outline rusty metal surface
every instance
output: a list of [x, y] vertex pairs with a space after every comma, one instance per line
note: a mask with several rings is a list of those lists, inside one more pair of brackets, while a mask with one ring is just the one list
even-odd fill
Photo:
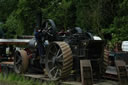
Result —
[[120, 60], [116, 60], [115, 63], [117, 69], [118, 77], [120, 85], [128, 85], [128, 78], [127, 74], [126, 63], [124, 61]]
[[30, 35], [24, 35], [19, 37], [22, 39], [31, 39], [35, 37], [31, 35]]
[[120, 60], [116, 60], [115, 62], [116, 66], [126, 66], [126, 63], [124, 61]]
[[[26, 51], [24, 50], [19, 50], [21, 51], [16, 51], [14, 61], [14, 69], [16, 73], [25, 73], [27, 71], [29, 62], [28, 56]], [[20, 61], [20, 62], [19, 63], [19, 61]], [[17, 64], [17, 62], [18, 62], [18, 63]]]
[[12, 65], [14, 65], [14, 62], [1, 62], [0, 64]]
[[9, 44], [7, 45], [14, 44], [28, 44], [31, 39], [0, 39], [0, 45]]
[[[55, 42], [50, 45], [49, 46], [47, 53], [46, 57], [47, 56], [45, 60], [46, 60], [45, 64], [46, 70], [48, 74], [48, 75], [52, 80], [56, 80], [60, 78], [67, 78], [69, 75], [71, 71], [73, 66], [72, 67], [73, 63], [73, 60], [71, 48], [69, 46], [66, 42]], [[56, 58], [56, 61], [60, 61], [58, 62], [60, 63], [56, 62], [57, 63], [57, 67], [55, 64], [54, 66], [54, 62], [53, 60], [55, 60]], [[53, 48], [55, 49], [52, 49]], [[52, 60], [52, 63], [51, 61]]]
[[108, 66], [109, 62], [109, 57], [108, 59], [109, 51], [105, 49], [104, 48], [104, 52], [103, 65], [103, 74], [104, 74]]
[[[14, 62], [9, 62], [11, 61], [7, 62], [0, 62], [0, 66], [1, 68], [0, 69], [3, 74], [8, 74], [9, 72], [13, 72]], [[0, 83], [0, 85], [1, 85], [1, 84]]]

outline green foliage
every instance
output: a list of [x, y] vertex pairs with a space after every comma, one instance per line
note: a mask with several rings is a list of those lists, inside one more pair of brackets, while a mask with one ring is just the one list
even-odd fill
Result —
[[60, 29], [64, 28], [66, 31], [67, 27], [73, 27], [75, 24], [74, 20], [75, 22], [75, 16], [76, 16], [74, 12], [75, 12], [75, 7], [72, 0], [63, 0], [61, 1], [57, 0], [55, 1], [51, 1], [51, 3], [49, 2], [48, 8], [43, 8], [42, 10], [44, 14], [44, 15], [46, 18], [50, 18], [54, 20], [56, 22], [58, 29]]
[[23, 25], [21, 21], [17, 19], [17, 16], [16, 18], [14, 11], [7, 19], [5, 26], [4, 24], [4, 29], [7, 30], [6, 34], [6, 38], [16, 38], [16, 36], [20, 36], [24, 31], [24, 29]]
[[101, 31], [100, 33], [101, 27], [101, 23], [100, 25], [101, 16], [100, 18], [101, 14], [100, 15], [101, 11], [101, 0], [79, 0], [81, 1], [77, 0], [75, 1], [77, 1], [76, 4], [77, 11], [76, 12], [77, 17], [76, 21], [76, 25], [81, 27], [82, 28], [86, 31], [90, 31], [96, 34], [101, 35]]
[[48, 0], [50, 1], [46, 0], [0, 0], [0, 21], [4, 22], [4, 29], [6, 29], [8, 31], [6, 32], [7, 38], [13, 38], [20, 35], [25, 34], [29, 35], [33, 34], [33, 29], [35, 28], [36, 24], [36, 17], [37, 13], [42, 12], [43, 14], [43, 18], [47, 19], [50, 18], [54, 20], [57, 26], [57, 29], [62, 29], [62, 28], [66, 30], [69, 28], [74, 28], [72, 27], [78, 26], [82, 28], [82, 29], [86, 31], [90, 31], [97, 35], [100, 35], [102, 38], [105, 33], [111, 33], [113, 38], [112, 38], [111, 42], [115, 42], [124, 40], [128, 40], [127, 34], [128, 20], [128, 0]]
[[21, 22], [22, 22], [23, 27], [24, 31], [24, 34], [32, 34], [33, 32], [34, 27], [35, 23], [35, 14], [38, 8], [37, 0], [29, 1], [31, 0], [19, 0], [18, 7], [17, 11], [16, 9], [16, 13], [17, 19]]
[[5, 22], [7, 18], [11, 13], [13, 11], [18, 8], [17, 7], [18, 0], [0, 0], [0, 21], [4, 22], [4, 20]]
[[113, 31], [111, 31], [113, 39], [113, 42], [119, 42], [124, 40], [128, 40], [128, 36], [127, 35], [128, 31], [127, 27], [128, 29], [128, 16], [124, 16], [122, 17], [115, 17], [114, 22], [111, 26], [111, 28], [109, 28]]
[[61, 24], [64, 24], [62, 25], [65, 30], [66, 30], [68, 26], [69, 14], [68, 16], [69, 11], [68, 10], [70, 7], [72, 2], [70, 1], [62, 0], [62, 1], [58, 7], [59, 9], [57, 10], [59, 10], [57, 14], [58, 14], [58, 18], [60, 22], [61, 20]]
[[[56, 82], [51, 81], [47, 82], [42, 82], [41, 84], [41, 82], [30, 79], [25, 79], [25, 77], [21, 75], [19, 75], [12, 73], [7, 74], [9, 75], [4, 74], [4, 76], [1, 72], [0, 75], [0, 84], [4, 85], [56, 85]], [[2, 84], [2, 83], [3, 83], [4, 84]]]
[[111, 40], [114, 42], [119, 42], [124, 40], [128, 40], [128, 36], [127, 35], [128, 31], [127, 27], [128, 29], [128, 14], [127, 16], [128, 11], [127, 13], [128, 7], [128, 1], [127, 0], [123, 0], [119, 5], [120, 10], [119, 8], [118, 13], [118, 15], [114, 18], [113, 23], [113, 25], [112, 23], [108, 31], [107, 32], [112, 34], [113, 39]]
[[128, 1], [126, 0], [118, 0], [118, 4], [115, 5], [118, 6], [119, 10], [118, 8], [117, 15], [114, 17], [113, 22], [110, 26], [109, 24], [109, 28], [105, 29], [102, 29], [102, 33], [108, 33], [112, 35], [112, 40], [108, 42], [111, 43], [112, 48], [116, 42], [117, 43], [123, 41], [128, 40], [128, 34], [127, 36], [128, 31], [127, 27], [128, 29], [128, 17], [127, 13], [128, 15], [127, 9], [128, 11]]

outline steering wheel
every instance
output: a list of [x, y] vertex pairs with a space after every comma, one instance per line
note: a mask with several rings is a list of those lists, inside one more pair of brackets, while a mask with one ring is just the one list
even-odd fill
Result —
[[48, 19], [47, 21], [46, 19], [44, 30], [48, 35], [53, 36], [54, 36], [54, 35], [56, 32], [56, 26], [53, 20], [52, 19]]

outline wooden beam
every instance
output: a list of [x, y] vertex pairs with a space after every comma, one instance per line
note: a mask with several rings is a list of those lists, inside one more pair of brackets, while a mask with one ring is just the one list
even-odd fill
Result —
[[81, 74], [82, 85], [93, 85], [93, 81], [92, 68], [90, 61], [91, 60], [80, 60]]
[[128, 78], [127, 74], [126, 63], [124, 61], [120, 60], [116, 60], [115, 63], [117, 71], [119, 82], [120, 85], [128, 85]]

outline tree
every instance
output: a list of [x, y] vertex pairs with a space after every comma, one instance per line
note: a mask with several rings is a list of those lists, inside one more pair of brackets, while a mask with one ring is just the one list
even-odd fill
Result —
[[79, 26], [86, 31], [89, 31], [94, 33], [95, 34], [101, 35], [100, 34], [102, 33], [100, 32], [101, 26], [100, 21], [101, 19], [100, 14], [101, 16], [100, 8], [101, 10], [101, 5], [100, 0], [76, 0], [76, 7], [77, 9], [76, 13], [77, 17], [76, 21], [76, 25]]
[[73, 1], [73, 0], [68, 1], [70, 0], [57, 0], [53, 1], [55, 0], [51, 1], [51, 4], [49, 1], [49, 4], [47, 8], [42, 8], [44, 16], [47, 18], [51, 18], [52, 19], [56, 22], [58, 29], [60, 29], [64, 28], [65, 30], [69, 27], [74, 27], [75, 25], [75, 18], [76, 20], [75, 16], [76, 16], [75, 14], [76, 10], [75, 5]]
[[[17, 4], [17, 9], [13, 10], [13, 12], [9, 15], [7, 16], [9, 16], [6, 21], [4, 26], [6, 26], [4, 27], [8, 30], [6, 34], [9, 36], [7, 37], [17, 36], [25, 34], [25, 35], [29, 35], [33, 34], [33, 29], [35, 28], [36, 24], [36, 13], [40, 11], [41, 11], [41, 6], [45, 6], [42, 4], [44, 2], [38, 2], [41, 0], [31, 0], [33, 1], [29, 0], [19, 0]], [[14, 32], [12, 35], [11, 32]]]
[[17, 6], [18, 0], [0, 0], [0, 21], [5, 22], [7, 18], [11, 13], [13, 10], [17, 9]]
[[112, 40], [110, 41], [113, 45], [114, 44], [118, 42], [125, 41], [123, 40], [128, 40], [128, 36], [127, 35], [128, 31], [127, 27], [128, 29], [128, 14], [127, 16], [128, 12], [127, 9], [128, 11], [128, 1], [126, 0], [118, 0], [119, 4], [118, 5], [119, 8], [117, 12], [117, 16], [115, 16], [113, 22], [110, 26], [109, 29], [104, 29], [105, 34], [106, 33], [108, 33], [112, 34]]
[[22, 23], [21, 21], [17, 19], [16, 14], [15, 12], [11, 12], [13, 13], [9, 15], [11, 16], [8, 17], [6, 22], [5, 23], [7, 24], [4, 24], [4, 28], [6, 31], [6, 35], [5, 33], [6, 38], [16, 38], [18, 36], [22, 35], [24, 31], [23, 21]]

